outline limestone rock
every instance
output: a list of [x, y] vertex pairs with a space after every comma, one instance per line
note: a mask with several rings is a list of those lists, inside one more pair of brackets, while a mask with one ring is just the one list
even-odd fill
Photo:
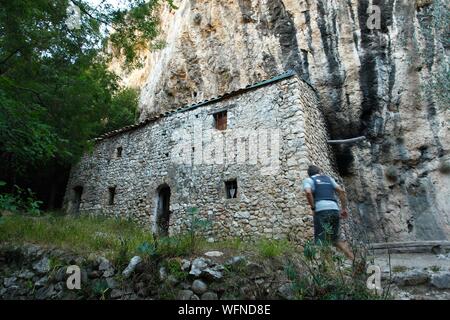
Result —
[[292, 284], [290, 283], [286, 283], [277, 289], [279, 294], [283, 299], [290, 300], [294, 299], [294, 291], [292, 288]]
[[194, 294], [194, 292], [190, 290], [181, 290], [178, 292], [177, 299], [178, 300], [191, 300]]
[[430, 283], [435, 287], [441, 289], [450, 289], [450, 272], [443, 272], [445, 273], [440, 273], [434, 274], [432, 275]]
[[211, 251], [204, 253], [205, 256], [210, 257], [219, 257], [223, 255], [223, 252], [217, 251]]
[[133, 273], [136, 268], [138, 264], [142, 262], [142, 258], [138, 256], [134, 256], [130, 261], [127, 267], [123, 270], [122, 275], [126, 278], [127, 278]]
[[191, 265], [191, 269], [189, 273], [191, 275], [196, 276], [200, 276], [200, 275], [204, 269], [205, 270], [210, 264], [212, 262], [208, 259], [206, 259], [201, 257], [193, 260]]
[[208, 291], [210, 292], [206, 292], [201, 295], [201, 300], [218, 300], [218, 295], [216, 293], [212, 292]]
[[33, 264], [33, 268], [36, 272], [40, 274], [44, 274], [50, 271], [50, 261], [47, 257], [43, 257], [42, 259], [37, 262]]
[[3, 285], [7, 288], [13, 286], [17, 280], [17, 278], [15, 277], [10, 277], [8, 278], [4, 278], [3, 283]]
[[410, 271], [397, 274], [393, 277], [393, 280], [397, 285], [402, 286], [414, 286], [422, 284], [425, 284], [429, 281], [430, 277], [428, 273], [420, 270], [412, 270]]
[[204, 282], [198, 279], [197, 279], [193, 281], [192, 286], [192, 291], [195, 293], [200, 295], [206, 292], [207, 290], [207, 284]]

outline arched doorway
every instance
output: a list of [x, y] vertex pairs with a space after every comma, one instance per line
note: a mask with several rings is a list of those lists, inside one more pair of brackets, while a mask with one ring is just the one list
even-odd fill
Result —
[[156, 217], [156, 234], [159, 236], [168, 236], [170, 217], [170, 196], [171, 192], [169, 186], [164, 184], [158, 188], [157, 198]]

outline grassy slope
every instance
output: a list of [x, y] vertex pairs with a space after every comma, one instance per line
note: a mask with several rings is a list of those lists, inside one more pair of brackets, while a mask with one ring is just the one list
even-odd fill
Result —
[[[85, 215], [77, 216], [71, 216], [54, 213], [49, 213], [43, 216], [37, 217], [15, 214], [0, 218], [0, 242], [9, 242], [17, 244], [26, 243], [32, 243], [44, 246], [53, 246], [73, 251], [81, 254], [98, 253], [113, 257], [122, 250], [126, 250], [129, 256], [139, 254], [138, 249], [141, 244], [153, 242], [151, 232], [130, 221], [103, 217], [93, 217]], [[188, 256], [202, 253], [206, 250], [223, 250], [231, 254], [236, 254], [244, 252], [257, 255], [263, 258], [277, 257], [294, 250], [293, 245], [286, 241], [261, 240], [255, 244], [244, 243], [237, 239], [211, 244], [201, 239], [196, 239], [194, 244], [188, 235], [168, 238], [160, 248], [162, 254], [166, 256]]]
[[[341, 270], [340, 257], [324, 247], [319, 255], [323, 258], [314, 258], [318, 249], [313, 247], [301, 251], [288, 241], [263, 239], [254, 243], [245, 243], [237, 239], [222, 242], [208, 243], [199, 237], [191, 238], [189, 234], [160, 239], [155, 246], [150, 232], [130, 221], [102, 217], [78, 216], [67, 216], [55, 214], [48, 214], [38, 217], [14, 214], [0, 217], [0, 243], [9, 243], [14, 244], [29, 243], [66, 249], [82, 255], [93, 253], [104, 255], [119, 267], [125, 267], [132, 256], [149, 254], [149, 251], [141, 252], [143, 246], [156, 248], [158, 257], [165, 259], [170, 272], [179, 273], [181, 257], [197, 257], [209, 250], [218, 250], [225, 253], [218, 263], [232, 256], [243, 255], [270, 272], [264, 276], [274, 275], [281, 271], [292, 281], [294, 290], [299, 298], [312, 297], [330, 299], [346, 297], [360, 299], [374, 298], [365, 287], [365, 279], [356, 281], [351, 277], [352, 270]], [[251, 279], [253, 275], [249, 269], [242, 274], [235, 271], [227, 276], [227, 286], [235, 288], [238, 293], [243, 285], [243, 279]], [[174, 268], [169, 266], [174, 262]]]

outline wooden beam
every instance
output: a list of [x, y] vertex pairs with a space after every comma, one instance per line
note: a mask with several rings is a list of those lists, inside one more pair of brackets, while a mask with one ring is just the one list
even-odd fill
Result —
[[330, 144], [344, 144], [358, 142], [366, 139], [366, 137], [365, 136], [361, 136], [359, 137], [351, 138], [351, 139], [333, 140], [328, 140], [327, 142]]

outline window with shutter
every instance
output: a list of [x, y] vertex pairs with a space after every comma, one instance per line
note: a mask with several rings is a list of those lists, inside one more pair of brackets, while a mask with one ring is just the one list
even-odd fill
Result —
[[222, 111], [217, 113], [216, 113], [213, 115], [215, 120], [215, 128], [219, 130], [226, 130], [227, 128], [227, 111]]

